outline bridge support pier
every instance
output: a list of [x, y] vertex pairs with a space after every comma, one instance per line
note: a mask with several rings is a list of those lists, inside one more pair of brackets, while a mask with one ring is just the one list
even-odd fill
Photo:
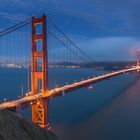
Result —
[[34, 123], [38, 123], [36, 124], [40, 125], [40, 127], [47, 129], [49, 129], [50, 125], [49, 127], [48, 113], [48, 109], [49, 101], [48, 99], [43, 100], [45, 99], [38, 99], [35, 105], [34, 103], [32, 106], [32, 115], [33, 113], [32, 118], [32, 122]]
[[[44, 16], [37, 18], [33, 17], [32, 20], [32, 71], [31, 75], [32, 81], [32, 95], [35, 95], [41, 92], [42, 94], [42, 96], [48, 94], [48, 64], [47, 55], [48, 57], [47, 50], [47, 41], [46, 22], [46, 17], [44, 14]], [[36, 103], [32, 105], [32, 121], [33, 123], [37, 123], [40, 127], [44, 128], [48, 128], [49, 124], [48, 117], [48, 103], [49, 101], [50, 100], [41, 98], [42, 99], [38, 99]]]

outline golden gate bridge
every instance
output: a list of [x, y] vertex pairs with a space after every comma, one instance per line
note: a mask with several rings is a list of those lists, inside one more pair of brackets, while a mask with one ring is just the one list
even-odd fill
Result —
[[[40, 127], [45, 128], [49, 128], [49, 101], [50, 99], [58, 96], [62, 96], [68, 93], [81, 88], [86, 87], [90, 85], [109, 78], [126, 73], [133, 72], [139, 72], [140, 68], [140, 53], [137, 53], [137, 62], [135, 66], [129, 68], [107, 73], [100, 75], [95, 77], [93, 69], [95, 65], [98, 65], [98, 63], [71, 40], [50, 20], [44, 15], [38, 18], [33, 17], [22, 22], [18, 24], [0, 32], [0, 67], [27, 68], [27, 89], [26, 93], [29, 96], [22, 97], [18, 99], [13, 100], [4, 102], [0, 104], [0, 110], [9, 109], [19, 112], [24, 109], [31, 106], [32, 110], [32, 122], [37, 123]], [[54, 78], [53, 79], [55, 84], [49, 88], [49, 83], [52, 78], [54, 74], [50, 72], [50, 68], [64, 68], [69, 71], [73, 71], [77, 73], [82, 73], [82, 76], [84, 79], [65, 85], [64, 81], [60, 81], [61, 85], [56, 85]], [[86, 73], [85, 67], [91, 69], [90, 75]], [[49, 71], [51, 74], [49, 76]], [[72, 74], [69, 76], [73, 76]]]

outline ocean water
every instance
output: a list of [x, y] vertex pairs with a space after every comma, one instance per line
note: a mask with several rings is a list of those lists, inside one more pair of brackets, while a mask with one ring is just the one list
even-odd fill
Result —
[[[95, 116], [97, 112], [99, 112], [102, 108], [110, 103], [124, 92], [131, 85], [137, 80], [137, 77], [135, 73], [131, 73], [133, 74], [128, 74], [122, 75], [94, 84], [92, 90], [90, 90], [86, 87], [76, 91], [70, 93], [64, 96], [55, 98], [49, 101], [49, 118], [52, 128], [58, 136], [60, 139], [65, 137], [66, 139], [70, 131], [76, 128], [81, 125], [81, 123], [85, 122], [91, 118], [91, 116]], [[2, 102], [5, 97], [8, 100], [15, 99], [20, 95], [21, 96], [22, 89], [25, 93], [27, 91], [28, 83], [27, 85], [28, 79], [28, 73], [27, 69], [13, 69], [4, 68], [0, 69], [0, 101]], [[75, 80], [79, 81], [85, 76], [89, 77], [94, 74], [94, 75], [98, 75], [105, 72], [106, 71], [100, 71], [88, 69], [81, 71], [81, 73], [77, 71], [73, 71], [69, 69], [59, 68], [50, 68], [49, 71], [49, 87], [50, 89], [55, 86], [60, 86], [62, 85], [71, 83], [75, 81]], [[31, 116], [30, 112], [30, 108], [29, 108], [22, 112], [29, 120], [32, 119], [28, 116]], [[109, 126], [113, 126], [110, 122]], [[88, 128], [90, 131], [90, 126], [89, 124]], [[75, 132], [80, 133], [80, 130]], [[90, 132], [91, 136], [92, 136], [92, 131]], [[75, 140], [77, 140], [76, 137]]]

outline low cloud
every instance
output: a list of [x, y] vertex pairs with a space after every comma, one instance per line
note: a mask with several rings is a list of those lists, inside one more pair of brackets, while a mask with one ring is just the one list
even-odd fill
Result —
[[136, 50], [140, 50], [140, 40], [136, 39], [138, 38], [128, 37], [105, 37], [103, 38], [99, 38], [87, 40], [81, 40], [81, 42], [78, 38], [77, 42], [79, 42], [79, 46], [81, 46], [81, 48], [96, 60], [101, 61], [131, 61], [135, 60], [136, 56], [135, 57]]

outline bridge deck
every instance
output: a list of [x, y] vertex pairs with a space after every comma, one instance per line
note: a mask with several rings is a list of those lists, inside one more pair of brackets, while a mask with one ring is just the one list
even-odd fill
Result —
[[136, 67], [132, 68], [121, 70], [114, 72], [113, 72], [99, 76], [95, 77], [85, 80], [71, 84], [61, 87], [56, 88], [49, 91], [48, 92], [45, 96], [41, 96], [43, 95], [40, 93], [36, 95], [32, 95], [26, 96], [20, 99], [15, 100], [6, 102], [0, 104], [0, 110], [2, 110], [8, 108], [14, 108], [18, 106], [21, 106], [23, 109], [23, 105], [24, 107], [27, 102], [27, 104], [37, 100], [37, 99], [42, 98], [48, 98], [62, 95], [78, 89], [94, 83], [96, 83], [103, 80], [108, 79], [110, 78], [121, 74], [135, 71], [140, 70], [140, 67]]

